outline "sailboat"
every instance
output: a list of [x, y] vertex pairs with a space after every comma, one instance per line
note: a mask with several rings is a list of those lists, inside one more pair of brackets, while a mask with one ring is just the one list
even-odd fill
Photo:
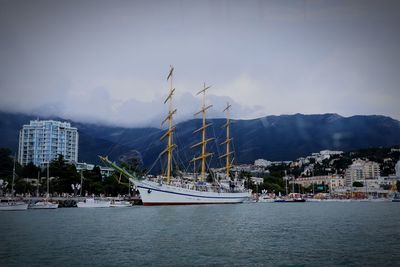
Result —
[[13, 198], [14, 194], [15, 174], [15, 156], [14, 158], [13, 173], [12, 182], [12, 186], [11, 193], [12, 197], [7, 200], [7, 202], [1, 202], [0, 205], [0, 211], [14, 211], [27, 210], [29, 205], [21, 201], [16, 201], [14, 197]]
[[34, 204], [29, 206], [29, 209], [56, 209], [58, 208], [58, 204], [52, 203], [48, 201], [49, 196], [49, 163], [47, 166], [47, 191], [45, 199], [42, 201], [37, 202]]
[[2, 202], [0, 205], [0, 211], [14, 211], [27, 210], [29, 205], [21, 201], [15, 201], [14, 199], [10, 199], [6, 202]]
[[206, 151], [206, 146], [213, 138], [206, 138], [206, 130], [211, 124], [206, 124], [206, 112], [212, 105], [206, 106], [205, 102], [206, 92], [210, 87], [205, 85], [196, 95], [202, 94], [203, 98], [201, 110], [194, 115], [202, 114], [202, 126], [192, 133], [201, 133], [201, 141], [193, 145], [192, 148], [201, 147], [201, 155], [193, 157], [192, 162], [201, 161], [201, 171], [199, 177], [194, 176], [187, 179], [172, 177], [172, 153], [176, 146], [173, 141], [173, 135], [176, 129], [173, 123], [173, 116], [176, 114], [177, 110], [173, 108], [173, 97], [175, 90], [173, 83], [174, 68], [171, 66], [167, 79], [170, 83], [169, 93], [163, 104], [169, 104], [169, 109], [168, 114], [163, 123], [168, 122], [168, 128], [164, 135], [160, 138], [162, 140], [167, 139], [167, 146], [160, 154], [160, 156], [167, 155], [167, 166], [166, 174], [155, 179], [151, 179], [148, 177], [139, 177], [135, 174], [131, 174], [111, 161], [106, 157], [100, 156], [100, 159], [107, 165], [113, 168], [118, 172], [129, 179], [136, 187], [139, 191], [144, 206], [157, 205], [181, 205], [241, 203], [249, 199], [251, 192], [236, 180], [232, 181], [230, 174], [231, 161], [229, 157], [232, 153], [229, 148], [231, 140], [229, 134], [230, 125], [229, 112], [230, 105], [228, 104], [224, 111], [227, 112], [227, 119], [225, 124], [226, 132], [226, 140], [221, 144], [226, 146], [226, 152], [222, 157], [226, 157], [226, 163], [225, 170], [226, 172], [225, 181], [210, 183], [206, 181], [206, 159], [213, 154]]
[[111, 207], [111, 201], [107, 200], [99, 199], [95, 199], [94, 196], [91, 198], [87, 198], [83, 201], [85, 202], [77, 202], [77, 207], [80, 208], [107, 208]]

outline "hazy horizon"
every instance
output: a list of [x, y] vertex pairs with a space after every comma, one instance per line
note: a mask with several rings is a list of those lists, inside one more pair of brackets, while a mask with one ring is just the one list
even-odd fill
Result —
[[232, 116], [236, 119], [253, 119], [270, 115], [335, 113], [347, 117], [355, 115], [381, 115], [400, 120], [400, 111], [398, 107], [400, 76], [400, 32], [399, 1], [218, 1], [208, 2], [186, 1], [12, 1], [2, 0], [0, 4], [0, 93], [0, 110], [42, 116], [55, 116], [75, 121], [128, 127], [145, 126], [158, 127], [168, 108], [162, 104], [168, 92], [166, 77], [171, 63], [175, 68], [175, 81], [176, 95], [173, 102], [178, 111], [176, 122], [191, 119], [200, 106], [200, 99], [195, 95], [204, 82], [212, 86], [207, 101], [215, 106], [210, 110], [209, 118], [222, 117], [222, 110], [228, 100], [233, 105]]

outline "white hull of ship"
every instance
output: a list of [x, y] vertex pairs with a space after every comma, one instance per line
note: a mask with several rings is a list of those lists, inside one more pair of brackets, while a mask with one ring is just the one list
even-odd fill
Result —
[[249, 198], [250, 194], [249, 192], [234, 192], [230, 193], [224, 192], [219, 193], [217, 192], [201, 191], [164, 184], [161, 185], [155, 182], [147, 181], [141, 181], [131, 180], [136, 186], [140, 193], [143, 205], [147, 206], [156, 205], [185, 205], [208, 204], [230, 204], [241, 203], [245, 201]]
[[91, 198], [87, 199], [86, 198], [85, 202], [77, 202], [77, 207], [80, 208], [109, 208], [111, 203], [110, 201], [106, 201], [90, 199]]
[[132, 207], [132, 203], [131, 203], [127, 201], [113, 201], [115, 202], [111, 202], [110, 207], [117, 208], [128, 207]]
[[27, 210], [28, 208], [28, 204], [22, 203], [6, 203], [8, 204], [4, 204], [0, 205], [0, 211], [16, 211]]
[[29, 205], [29, 209], [56, 209], [58, 208], [58, 204], [56, 204], [48, 202], [38, 202], [34, 204], [30, 206]]

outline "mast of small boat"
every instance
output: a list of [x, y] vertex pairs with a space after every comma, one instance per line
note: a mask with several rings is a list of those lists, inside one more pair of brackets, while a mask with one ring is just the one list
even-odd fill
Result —
[[16, 154], [14, 157], [13, 164], [13, 168], [12, 181], [12, 185], [11, 194], [13, 198], [14, 195], [14, 191], [15, 175], [15, 167], [16, 161], [15, 163]]
[[288, 181], [287, 172], [285, 169], [285, 178], [284, 176], [285, 180], [285, 185], [286, 197], [288, 194]]
[[173, 149], [177, 146], [173, 143], [173, 133], [175, 129], [175, 127], [172, 123], [173, 115], [176, 113], [177, 109], [173, 110], [172, 101], [172, 97], [174, 93], [175, 89], [174, 87], [173, 89], [173, 75], [174, 67], [170, 65], [170, 71], [167, 77], [167, 82], [168, 80], [170, 81], [170, 85], [169, 94], [165, 100], [164, 103], [165, 105], [168, 101], [169, 103], [169, 111], [167, 116], [162, 123], [163, 125], [167, 120], [168, 122], [168, 129], [166, 133], [159, 139], [162, 140], [168, 137], [168, 140], [166, 149], [160, 153], [160, 156], [166, 153], [167, 153], [167, 171], [166, 175], [167, 183], [169, 184], [171, 179], [172, 161], [172, 153]]
[[[83, 171], [81, 168], [80, 175], [81, 180], [80, 183], [80, 196], [82, 196], [83, 181]], [[129, 179], [128, 180], [129, 182]]]
[[49, 161], [47, 164], [47, 192], [46, 199], [49, 198]]
[[38, 171], [37, 181], [36, 196], [37, 198], [39, 195], [39, 187], [40, 175], [40, 171]]
[[193, 145], [190, 147], [193, 148], [199, 146], [201, 146], [201, 153], [202, 154], [197, 157], [195, 157], [191, 160], [194, 161], [201, 160], [201, 171], [200, 180], [205, 181], [205, 177], [206, 159], [207, 157], [212, 155], [212, 153], [210, 153], [206, 152], [206, 144], [210, 141], [214, 139], [215, 138], [212, 138], [206, 139], [206, 128], [213, 124], [209, 123], [211, 124], [206, 124], [206, 112], [210, 107], [211, 109], [212, 105], [206, 106], [206, 99], [205, 95], [206, 91], [212, 86], [206, 86], [205, 82], [203, 85], [203, 89], [202, 89], [195, 95], [203, 94], [202, 107], [200, 111], [194, 114], [195, 116], [201, 113], [202, 115], [202, 127], [198, 128], [197, 130], [193, 131], [193, 134], [198, 132], [201, 131], [202, 133], [202, 138], [200, 142]]
[[292, 178], [292, 193], [295, 193], [295, 184], [294, 175]]
[[222, 126], [226, 128], [226, 137], [225, 141], [220, 144], [222, 145], [226, 144], [226, 153], [219, 158], [221, 158], [225, 157], [226, 161], [225, 170], [226, 168], [226, 178], [230, 178], [230, 169], [231, 167], [230, 156], [233, 152], [230, 151], [230, 143], [232, 139], [231, 137], [230, 139], [230, 108], [231, 106], [228, 102], [227, 105], [223, 111], [224, 112], [226, 112], [226, 123]]

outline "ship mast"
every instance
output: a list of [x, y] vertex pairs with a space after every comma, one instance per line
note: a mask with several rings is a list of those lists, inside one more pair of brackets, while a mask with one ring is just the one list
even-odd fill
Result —
[[162, 140], [168, 137], [168, 140], [166, 149], [160, 153], [160, 156], [166, 153], [167, 153], [167, 171], [166, 175], [167, 183], [169, 184], [171, 179], [172, 161], [172, 153], [173, 149], [177, 146], [173, 143], [173, 133], [176, 127], [172, 125], [172, 119], [177, 110], [173, 109], [172, 102], [172, 97], [174, 93], [175, 89], [174, 87], [173, 89], [173, 73], [174, 69], [173, 66], [170, 66], [170, 71], [167, 77], [167, 82], [169, 79], [170, 83], [169, 94], [165, 100], [164, 103], [165, 105], [168, 101], [169, 103], [169, 111], [167, 116], [162, 123], [163, 124], [168, 121], [168, 129], [164, 135], [159, 139]]
[[193, 148], [199, 146], [201, 146], [201, 155], [192, 159], [192, 161], [201, 160], [201, 171], [200, 180], [204, 181], [205, 179], [206, 158], [211, 155], [213, 154], [211, 153], [206, 152], [206, 144], [210, 141], [214, 139], [215, 138], [212, 138], [206, 139], [206, 128], [210, 126], [212, 124], [206, 124], [206, 112], [210, 107], [211, 109], [212, 105], [206, 106], [206, 99], [205, 95], [206, 91], [212, 86], [207, 86], [204, 82], [203, 88], [195, 95], [203, 94], [202, 107], [200, 111], [193, 115], [195, 115], [195, 116], [201, 113], [202, 115], [202, 127], [201, 127], [193, 132], [193, 134], [199, 132], [200, 130], [202, 134], [202, 138], [200, 142], [193, 145], [190, 147]]
[[226, 173], [226, 177], [229, 178], [230, 176], [230, 171], [231, 165], [230, 160], [230, 156], [233, 152], [230, 151], [230, 143], [232, 140], [232, 138], [230, 138], [230, 108], [231, 106], [228, 102], [227, 105], [223, 111], [224, 112], [226, 112], [226, 123], [221, 127], [225, 127], [226, 129], [226, 137], [225, 141], [220, 144], [222, 145], [226, 144], [226, 153], [219, 158], [221, 158], [225, 157], [226, 159], [226, 167], [225, 165]]

